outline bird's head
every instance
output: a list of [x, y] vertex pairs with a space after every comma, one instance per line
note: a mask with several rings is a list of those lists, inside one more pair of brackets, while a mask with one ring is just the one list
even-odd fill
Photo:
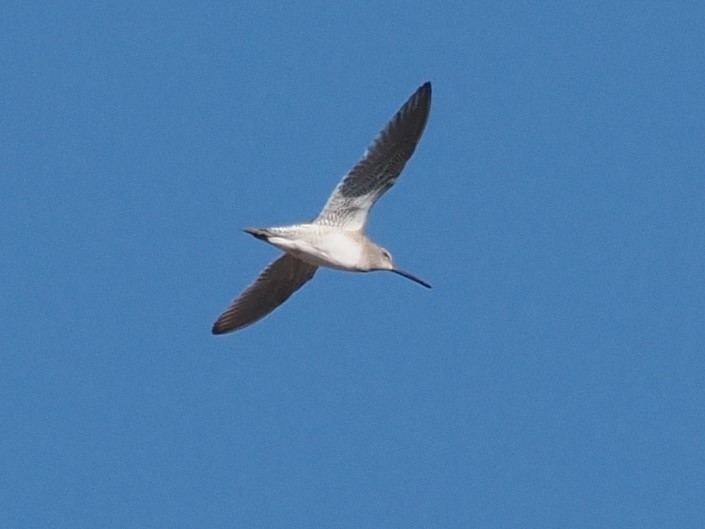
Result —
[[370, 268], [372, 270], [380, 270], [391, 271], [418, 283], [427, 288], [431, 288], [431, 285], [418, 277], [398, 267], [395, 263], [390, 252], [381, 246], [376, 246], [376, 251], [374, 254]]

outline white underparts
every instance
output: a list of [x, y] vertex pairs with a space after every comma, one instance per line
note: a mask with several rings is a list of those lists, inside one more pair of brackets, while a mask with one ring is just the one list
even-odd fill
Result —
[[362, 246], [359, 241], [345, 232], [337, 230], [327, 230], [314, 229], [310, 230], [303, 230], [296, 234], [285, 234], [288, 236], [275, 236], [269, 237], [268, 242], [281, 249], [313, 265], [345, 270], [360, 270], [362, 251]]

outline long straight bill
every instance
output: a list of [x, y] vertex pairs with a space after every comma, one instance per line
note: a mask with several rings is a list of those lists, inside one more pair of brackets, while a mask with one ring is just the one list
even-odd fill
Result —
[[430, 289], [431, 285], [426, 282], [418, 277], [402, 269], [394, 268], [390, 270], [400, 275], [420, 284], [425, 287]]

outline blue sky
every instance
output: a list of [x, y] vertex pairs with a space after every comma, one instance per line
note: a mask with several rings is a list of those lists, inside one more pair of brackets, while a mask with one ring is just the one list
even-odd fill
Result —
[[[700, 2], [487, 2], [381, 2], [336, 3], [8, 2], [0, 19], [0, 207], [3, 283], [0, 370], [0, 525], [4, 528], [455, 527], [698, 528], [705, 526], [705, 96], [705, 9]], [[226, 305], [279, 253], [239, 229], [303, 221], [316, 215], [335, 185], [406, 98], [426, 79], [433, 82], [433, 105], [425, 136], [396, 186], [375, 206], [368, 232], [404, 266], [433, 284], [430, 291], [390, 273], [348, 274], [325, 270], [264, 321], [238, 333], [214, 338], [209, 328]]]

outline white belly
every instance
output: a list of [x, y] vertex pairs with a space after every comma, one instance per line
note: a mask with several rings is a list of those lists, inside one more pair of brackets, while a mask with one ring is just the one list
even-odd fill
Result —
[[298, 238], [270, 237], [269, 242], [281, 249], [313, 265], [345, 270], [356, 270], [361, 257], [362, 247], [357, 241], [344, 232], [330, 230], [316, 231], [301, 234]]

